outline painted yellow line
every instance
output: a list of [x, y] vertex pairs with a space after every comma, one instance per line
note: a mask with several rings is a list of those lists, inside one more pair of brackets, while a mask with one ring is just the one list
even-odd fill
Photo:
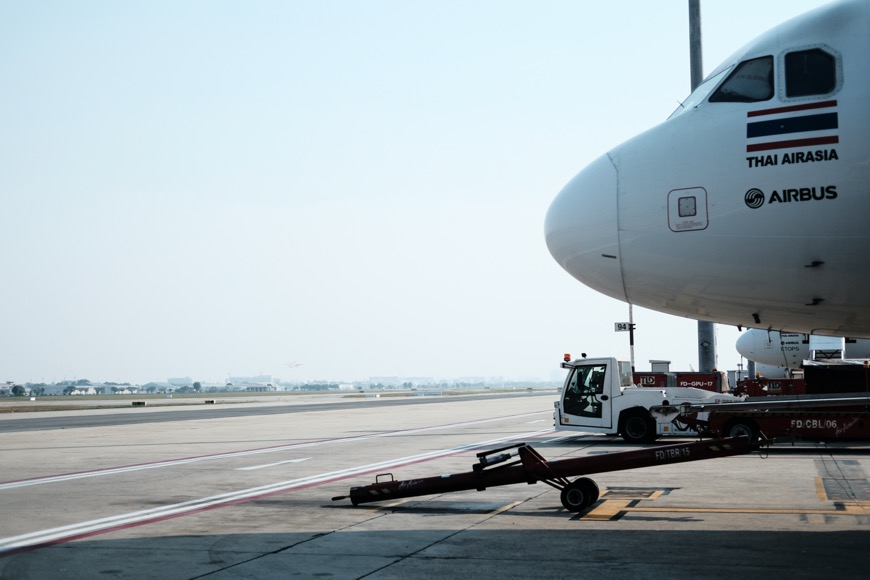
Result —
[[[647, 502], [657, 499], [665, 494], [664, 490], [652, 488], [640, 489], [615, 489], [603, 490], [600, 500], [587, 513], [577, 516], [577, 520], [598, 521], [608, 521], [618, 519], [629, 512], [652, 513], [705, 513], [738, 514], [791, 515], [805, 515], [812, 522], [824, 522], [824, 516], [836, 515], [857, 516], [870, 514], [870, 502], [862, 501], [836, 501], [835, 508], [816, 509], [790, 508], [779, 509], [773, 508], [742, 508], [738, 507], [728, 508], [704, 507], [649, 507]], [[815, 480], [816, 494], [819, 500], [828, 503], [832, 501], [826, 494], [823, 480], [817, 476]]]
[[827, 501], [829, 499], [826, 492], [822, 478], [817, 475], [814, 479], [816, 494], [819, 500], [823, 501]]
[[587, 513], [577, 519], [596, 521], [609, 521], [617, 517], [620, 513], [628, 510], [628, 507], [632, 500], [627, 501], [613, 500], [606, 500]]
[[[843, 509], [804, 509], [794, 508], [790, 509], [724, 508], [694, 507], [640, 507], [636, 506], [630, 507], [624, 503], [618, 511], [654, 513], [732, 513], [778, 515], [867, 515], [864, 506], [854, 505], [843, 505]], [[598, 512], [598, 507], [587, 515]]]
[[491, 515], [494, 516], [500, 514], [513, 508], [523, 503], [523, 501], [515, 501], [505, 505], [491, 512]]

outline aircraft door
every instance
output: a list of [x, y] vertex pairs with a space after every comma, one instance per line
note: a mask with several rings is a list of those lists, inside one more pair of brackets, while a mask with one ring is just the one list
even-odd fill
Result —
[[607, 377], [607, 364], [590, 364], [588, 365], [579, 365], [573, 368], [563, 395], [562, 406], [563, 421], [566, 425], [597, 427], [610, 427], [612, 423], [610, 398], [605, 389]]

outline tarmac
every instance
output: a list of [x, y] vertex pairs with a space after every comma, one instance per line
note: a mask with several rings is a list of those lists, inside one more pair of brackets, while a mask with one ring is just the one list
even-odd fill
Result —
[[246, 412], [221, 415], [216, 405], [179, 409], [174, 420], [166, 407], [0, 414], [0, 577], [4, 579], [103, 578], [386, 578], [445, 577], [733, 578], [737, 576], [776, 578], [866, 578], [864, 553], [870, 538], [870, 445], [783, 444], [747, 455], [591, 475], [601, 489], [600, 499], [582, 513], [570, 513], [561, 506], [559, 491], [541, 482], [352, 506], [349, 500], [331, 501], [387, 472], [400, 480], [470, 471], [480, 451], [524, 441], [550, 460], [637, 449], [613, 437], [557, 432], [552, 427], [553, 392], [481, 397], [410, 397], [398, 403], [331, 396], [299, 404], [265, 401], [233, 406]]

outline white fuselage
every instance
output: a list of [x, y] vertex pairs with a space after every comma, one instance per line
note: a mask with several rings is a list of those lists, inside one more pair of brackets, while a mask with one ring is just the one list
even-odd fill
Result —
[[[546, 221], [546, 239], [553, 257], [575, 278], [606, 295], [655, 310], [698, 319], [751, 327], [840, 336], [870, 337], [870, 230], [864, 222], [870, 215], [870, 79], [870, 1], [854, 0], [828, 6], [783, 24], [755, 40], [720, 66], [672, 118], [603, 155], [570, 181], [550, 206]], [[756, 82], [760, 75], [745, 63], [769, 63], [770, 94], [748, 92], [747, 100], [732, 100], [730, 87]], [[807, 78], [808, 89], [797, 83], [799, 74], [813, 76], [816, 64], [823, 79]]]
[[[810, 336], [805, 334], [751, 329], [741, 334], [736, 343], [736, 349], [741, 356], [760, 364], [789, 369], [799, 369], [804, 361], [811, 357], [811, 349]], [[843, 357], [847, 359], [870, 359], [870, 340], [864, 339], [848, 339], [844, 341]]]

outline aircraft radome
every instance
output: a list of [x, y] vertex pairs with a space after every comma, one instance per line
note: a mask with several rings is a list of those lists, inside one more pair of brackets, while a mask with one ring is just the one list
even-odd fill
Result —
[[564, 269], [588, 286], [611, 297], [655, 310], [696, 319], [742, 326], [839, 336], [870, 337], [870, 226], [870, 71], [866, 65], [870, 49], [870, 0], [852, 0], [831, 4], [793, 19], [758, 37], [716, 68], [668, 120], [599, 157], [569, 182], [553, 202], [546, 217], [545, 232], [549, 251]]

